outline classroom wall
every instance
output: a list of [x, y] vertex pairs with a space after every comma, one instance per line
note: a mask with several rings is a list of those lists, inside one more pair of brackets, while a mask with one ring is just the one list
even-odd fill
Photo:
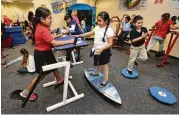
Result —
[[[66, 13], [65, 11], [60, 12], [62, 13], [54, 14], [52, 13], [53, 23], [52, 24], [51, 29], [54, 29], [59, 27], [63, 27], [65, 24], [64, 17]], [[35, 8], [35, 9], [40, 6], [43, 5], [45, 5], [49, 10], [50, 8], [51, 12], [52, 12], [51, 4], [52, 2], [59, 1], [57, 0], [33, 0]], [[94, 0], [77, 0], [77, 3], [81, 3], [90, 4], [91, 3], [92, 5], [93, 1]]]
[[[111, 17], [113, 16], [117, 16], [122, 17], [123, 14], [127, 14], [130, 15], [135, 14], [139, 14], [143, 16], [144, 20], [144, 26], [145, 26], [149, 29], [154, 23], [160, 19], [161, 14], [168, 12], [172, 15], [179, 15], [179, 9], [171, 9], [170, 6], [170, 0], [163, 0], [163, 3], [161, 4], [154, 4], [154, 0], [148, 0], [148, 5], [146, 10], [128, 11], [121, 11], [118, 9], [119, 5], [119, 0], [98, 0], [97, 8], [97, 12], [103, 11], [107, 11], [110, 15]], [[179, 40], [178, 38], [177, 42], [174, 47], [170, 55], [174, 56], [179, 58]], [[165, 49], [167, 48], [170, 35], [170, 34], [166, 38], [164, 47]], [[158, 44], [157, 46], [153, 48], [153, 50], [158, 51]], [[113, 23], [112, 26], [115, 30], [115, 26]], [[179, 22], [176, 23], [178, 23], [177, 26], [179, 26]]]
[[51, 6], [52, 1], [53, 2], [55, 2], [55, 0], [33, 0], [35, 8], [36, 10], [36, 8], [42, 6], [40, 5], [45, 5], [52, 13], [52, 20], [53, 22], [51, 26], [51, 29], [60, 28], [58, 27], [63, 27], [65, 23], [63, 19], [64, 15], [65, 15], [65, 11], [62, 12], [57, 14], [53, 14]]
[[[154, 1], [152, 0], [148, 0], [148, 5], [146, 10], [128, 11], [123, 11], [118, 9], [119, 4], [119, 0], [98, 0], [97, 5], [97, 13], [99, 13], [101, 11], [108, 11], [108, 12], [112, 18], [112, 16], [117, 16], [122, 17], [123, 14], [128, 14], [130, 15], [135, 14], [139, 14], [143, 16], [144, 18], [144, 26], [145, 26], [149, 29], [156, 21], [160, 19], [161, 14], [168, 12], [172, 14], [170, 15], [179, 15], [179, 9], [171, 9], [170, 6], [170, 0], [164, 0], [162, 4], [154, 4]], [[1, 7], [2, 11], [2, 15], [4, 14], [9, 16], [14, 22], [16, 19], [15, 17], [16, 13], [22, 13], [30, 11], [35, 11], [36, 8], [42, 5], [44, 5], [52, 11], [51, 4], [52, 2], [59, 1], [57, 0], [33, 0], [33, 3], [35, 4], [23, 3], [8, 3], [6, 4], [2, 2]], [[54, 14], [52, 13], [53, 22], [51, 28], [52, 29], [60, 27], [63, 27], [65, 24], [63, 18], [65, 14], [65, 11], [62, 12], [58, 14]], [[179, 58], [179, 40], [177, 40], [177, 42], [172, 51], [170, 55], [174, 56]], [[94, 6], [95, 0], [77, 0], [77, 3], [82, 3]], [[166, 37], [164, 48], [166, 49], [167, 47], [170, 35], [170, 34]], [[153, 49], [153, 50], [158, 51], [158, 45], [156, 45]], [[111, 24], [112, 27], [115, 31], [115, 24]], [[177, 25], [179, 26], [179, 21]]]
[[33, 3], [15, 3], [7, 2], [9, 3], [1, 2], [1, 8], [2, 12], [1, 10], [2, 14], [0, 15], [6, 15], [12, 19], [14, 21], [12, 22], [17, 21], [17, 19], [16, 14], [19, 13], [28, 13], [30, 11], [34, 11], [34, 7]]

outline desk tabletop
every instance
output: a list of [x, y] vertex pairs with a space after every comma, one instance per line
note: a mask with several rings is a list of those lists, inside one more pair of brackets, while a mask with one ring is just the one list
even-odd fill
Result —
[[[72, 44], [69, 44], [61, 46], [55, 46], [54, 49], [57, 50], [64, 50], [73, 48], [80, 47], [88, 46], [89, 44], [85, 41], [80, 38], [79, 38], [76, 45]], [[70, 35], [67, 35], [67, 36], [59, 38], [56, 38], [57, 41], [64, 41], [72, 39], [76, 38], [75, 37]]]

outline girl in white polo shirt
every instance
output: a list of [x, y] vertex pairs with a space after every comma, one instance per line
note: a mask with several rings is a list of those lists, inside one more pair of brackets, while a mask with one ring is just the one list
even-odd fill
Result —
[[98, 76], [99, 74], [99, 70], [101, 67], [104, 71], [104, 77], [103, 82], [99, 85], [102, 87], [106, 86], [108, 82], [108, 78], [109, 72], [108, 64], [110, 61], [111, 51], [110, 49], [113, 43], [113, 38], [114, 34], [113, 30], [109, 27], [110, 22], [110, 18], [108, 13], [104, 11], [102, 12], [100, 12], [97, 17], [97, 24], [98, 24], [94, 29], [93, 31], [79, 35], [75, 36], [78, 37], [84, 37], [89, 36], [94, 34], [95, 35], [94, 40], [94, 46], [92, 51], [94, 52], [94, 66], [96, 66], [96, 70], [95, 73], [91, 74], [94, 76]]

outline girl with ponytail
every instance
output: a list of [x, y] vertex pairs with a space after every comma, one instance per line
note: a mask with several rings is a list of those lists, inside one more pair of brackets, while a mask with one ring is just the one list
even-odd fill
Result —
[[76, 37], [84, 37], [89, 36], [94, 34], [94, 46], [92, 50], [93, 53], [91, 54], [94, 54], [94, 66], [96, 66], [96, 72], [91, 75], [96, 76], [100, 75], [99, 74], [99, 69], [102, 68], [104, 72], [104, 77], [103, 82], [99, 85], [102, 87], [106, 86], [108, 82], [108, 78], [109, 72], [108, 64], [110, 61], [111, 52], [110, 49], [112, 46], [113, 42], [113, 38], [114, 34], [113, 30], [109, 27], [110, 23], [110, 18], [108, 13], [104, 11], [102, 12], [100, 12], [97, 17], [97, 24], [98, 24], [94, 29], [93, 31], [79, 35], [76, 35]]
[[[34, 29], [35, 44], [34, 57], [35, 63], [36, 73], [40, 74], [41, 72], [44, 76], [46, 75], [52, 72], [53, 72], [56, 83], [55, 88], [56, 88], [62, 84], [64, 80], [62, 79], [64, 78], [59, 75], [58, 69], [55, 69], [47, 71], [42, 73], [42, 66], [52, 64], [57, 62], [52, 52], [52, 48], [55, 46], [59, 46], [63, 45], [70, 44], [74, 43], [74, 40], [58, 41], [54, 38], [59, 37], [61, 37], [61, 34], [57, 35], [51, 35], [50, 31], [50, 27], [52, 22], [52, 18], [50, 10], [45, 7], [38, 7], [35, 12], [35, 16], [32, 21], [34, 26], [33, 25]], [[29, 92], [32, 88], [37, 78], [38, 77], [34, 78], [30, 84], [31, 85], [28, 85], [27, 89], [23, 90], [20, 94], [22, 97], [26, 98]], [[32, 94], [29, 99], [29, 100], [33, 100], [37, 99], [37, 97], [33, 92]], [[23, 64], [26, 64], [26, 61], [25, 61], [27, 57], [24, 57], [24, 61]]]
[[25, 48], [22, 48], [20, 51], [20, 53], [23, 55], [14, 60], [10, 62], [6, 65], [3, 67], [7, 67], [12, 64], [17, 62], [21, 61], [21, 67], [16, 71], [22, 74], [30, 73], [34, 73], [35, 71], [35, 65], [34, 58], [31, 54], [30, 56], [29, 53]]

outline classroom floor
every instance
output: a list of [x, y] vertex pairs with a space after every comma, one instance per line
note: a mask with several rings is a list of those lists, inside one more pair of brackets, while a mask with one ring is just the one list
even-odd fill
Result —
[[[151, 56], [146, 62], [139, 62], [139, 66], [136, 67], [140, 74], [140, 76], [136, 79], [128, 79], [121, 76], [120, 72], [122, 68], [126, 67], [128, 60], [129, 56], [125, 54], [125, 51], [120, 51], [113, 48], [112, 53], [111, 61], [109, 65], [110, 71], [109, 79], [114, 85], [117, 89], [121, 97], [122, 101], [122, 105], [116, 105], [108, 101], [103, 98], [91, 88], [84, 76], [83, 69], [93, 67], [93, 61], [89, 56], [89, 52], [92, 46], [93, 42], [89, 41], [89, 46], [83, 48], [81, 51], [82, 58], [84, 62], [83, 64], [75, 66], [71, 69], [70, 68], [70, 73], [73, 77], [72, 83], [79, 94], [84, 92], [84, 98], [81, 99], [57, 109], [50, 112], [48, 114], [105, 114], [141, 114], [139, 113], [148, 114], [174, 114], [179, 113], [179, 102], [174, 105], [166, 105], [159, 102], [149, 95], [148, 89], [153, 86], [158, 86], [166, 88], [169, 90], [179, 99], [179, 77], [176, 76], [179, 74], [179, 60], [168, 58], [171, 64], [167, 65], [163, 68], [157, 68], [156, 66], [163, 58], [156, 58], [154, 53], [150, 52]], [[6, 68], [1, 67], [1, 114], [47, 114], [46, 108], [47, 107], [62, 101], [63, 90], [62, 86], [55, 90], [54, 91], [54, 87], [43, 88], [42, 85], [45, 83], [53, 80], [53, 74], [50, 74], [44, 78], [36, 88], [34, 92], [40, 94], [36, 102], [28, 102], [25, 108], [21, 108], [22, 102], [18, 100], [14, 100], [10, 99], [10, 93], [17, 89], [24, 89], [31, 81], [37, 74], [31, 75], [21, 75], [16, 72], [16, 70], [20, 63], [16, 63]], [[5, 60], [8, 62], [20, 56], [19, 50], [23, 47], [27, 48], [32, 55], [33, 53], [33, 46], [29, 40], [26, 44], [16, 46], [15, 49], [5, 49], [4, 54], [10, 54], [7, 58], [2, 60], [2, 62]], [[70, 89], [67, 96], [69, 97], [73, 96]], [[64, 69], [60, 69], [61, 73], [63, 73]]]

